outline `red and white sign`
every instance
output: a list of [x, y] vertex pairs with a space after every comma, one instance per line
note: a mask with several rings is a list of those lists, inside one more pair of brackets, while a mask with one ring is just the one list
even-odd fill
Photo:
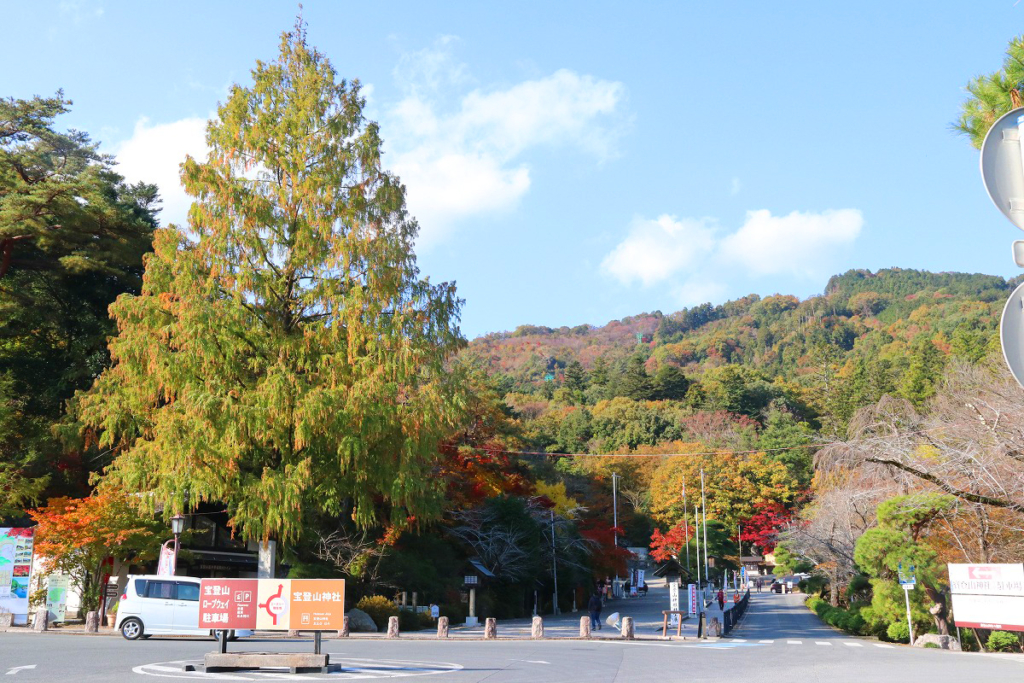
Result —
[[202, 579], [200, 593], [199, 627], [203, 628], [222, 629], [255, 629], [258, 579]]
[[697, 586], [694, 584], [688, 584], [689, 599], [688, 610], [688, 614], [698, 614], [698, 604], [697, 606], [698, 597]]
[[957, 626], [963, 627], [1018, 631], [1024, 631], [1024, 564], [948, 564], [954, 621]]

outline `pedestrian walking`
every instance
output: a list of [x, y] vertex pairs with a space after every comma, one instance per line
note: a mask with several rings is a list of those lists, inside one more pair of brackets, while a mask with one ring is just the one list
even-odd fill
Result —
[[594, 629], [600, 630], [601, 628], [600, 616], [602, 608], [602, 601], [600, 595], [594, 591], [588, 603], [588, 609], [591, 621], [591, 628]]
[[719, 604], [720, 610], [724, 610], [725, 596], [724, 592], [721, 588], [717, 594], [717, 600]]

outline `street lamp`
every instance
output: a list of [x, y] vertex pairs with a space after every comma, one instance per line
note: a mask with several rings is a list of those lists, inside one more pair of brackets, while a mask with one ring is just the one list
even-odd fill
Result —
[[171, 575], [176, 574], [176, 566], [179, 549], [179, 538], [184, 529], [185, 518], [182, 514], [177, 514], [171, 518], [171, 527], [174, 537], [174, 542], [173, 555], [171, 563]]

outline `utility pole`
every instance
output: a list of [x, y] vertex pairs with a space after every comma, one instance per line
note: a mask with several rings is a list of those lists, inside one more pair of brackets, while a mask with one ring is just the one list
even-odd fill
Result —
[[685, 539], [686, 541], [686, 569], [688, 573], [690, 570], [690, 556], [689, 545], [688, 524], [686, 519], [687, 509], [686, 498], [685, 479], [684, 477], [682, 484], [682, 488], [683, 512], [684, 514], [683, 518]]
[[[737, 538], [738, 542], [738, 560], [739, 570], [738, 576], [742, 577], [743, 564], [742, 557], [742, 528], [741, 523], [737, 525], [738, 530], [738, 534]], [[737, 583], [737, 588], [743, 588], [743, 586], [739, 586]]]
[[[614, 546], [617, 552], [618, 545], [617, 540], [617, 530], [618, 526], [617, 521], [617, 490], [616, 485], [617, 475], [613, 471], [612, 475], [613, 487], [613, 516], [614, 538]], [[616, 566], [615, 582], [613, 585], [613, 597], [618, 597], [614, 595], [615, 591], [615, 586], [618, 582], [618, 578], [617, 565]], [[613, 561], [616, 561], [613, 556]]]
[[555, 526], [554, 511], [551, 509], [551, 531], [552, 551], [553, 573], [553, 581], [554, 585], [553, 594], [553, 615], [559, 615], [558, 601], [557, 568], [557, 563], [555, 537]]
[[703, 516], [703, 523], [704, 527], [703, 531], [704, 551], [705, 578], [710, 582], [709, 573], [708, 554], [707, 531], [706, 508], [706, 502], [704, 480], [704, 473], [702, 468], [701, 471], [701, 493]]
[[[696, 565], [697, 575], [697, 585], [699, 591], [701, 588], [700, 553], [700, 536], [699, 531], [695, 534], [697, 561]], [[697, 505], [695, 505], [695, 530], [699, 530], [699, 526], [700, 522], [699, 517], [699, 509]]]

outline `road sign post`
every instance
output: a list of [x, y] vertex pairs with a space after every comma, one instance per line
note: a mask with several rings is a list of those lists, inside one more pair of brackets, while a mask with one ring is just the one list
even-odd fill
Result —
[[912, 646], [914, 642], [914, 637], [912, 619], [909, 598], [909, 592], [915, 588], [916, 584], [916, 569], [914, 565], [910, 566], [909, 573], [904, 574], [902, 562], [898, 564], [898, 574], [899, 582], [905, 593], [906, 615], [907, 613], [909, 642]]

